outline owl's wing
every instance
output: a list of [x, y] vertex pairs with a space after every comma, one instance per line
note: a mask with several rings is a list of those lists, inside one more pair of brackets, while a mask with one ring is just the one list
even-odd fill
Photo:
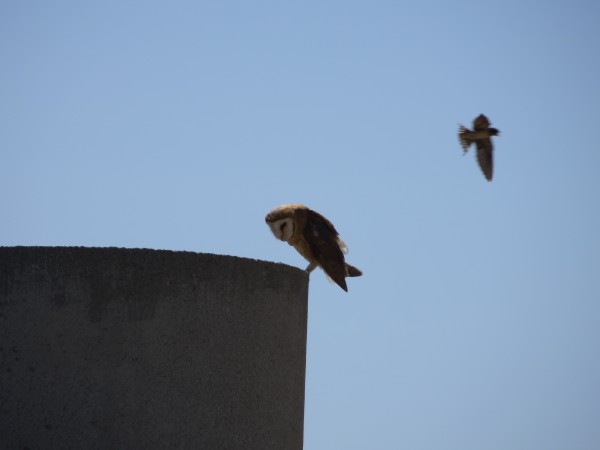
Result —
[[347, 291], [347, 285], [345, 281], [346, 271], [343, 251], [340, 245], [337, 231], [331, 222], [315, 211], [309, 210], [308, 212], [306, 226], [304, 230], [304, 238], [313, 256], [317, 262], [331, 279], [345, 291]]
[[489, 120], [488, 119], [485, 115], [481, 114], [473, 120], [473, 127], [475, 131], [485, 130], [485, 129], [489, 128], [490, 124]]
[[493, 145], [490, 137], [485, 139], [480, 139], [476, 140], [477, 152], [477, 159], [480, 167], [485, 177], [489, 181], [491, 181], [493, 176]]

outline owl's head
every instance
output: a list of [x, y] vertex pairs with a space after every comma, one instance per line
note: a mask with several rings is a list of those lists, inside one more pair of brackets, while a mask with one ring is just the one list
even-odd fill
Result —
[[306, 209], [305, 205], [291, 204], [283, 205], [270, 211], [266, 216], [265, 220], [276, 238], [282, 241], [288, 241], [293, 237], [296, 226], [296, 211], [299, 209]]
[[284, 218], [271, 222], [267, 222], [272, 232], [276, 238], [282, 241], [289, 241], [294, 233], [294, 222], [292, 218]]

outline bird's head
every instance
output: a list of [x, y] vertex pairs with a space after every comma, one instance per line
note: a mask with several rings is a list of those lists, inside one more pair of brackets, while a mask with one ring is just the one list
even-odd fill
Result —
[[265, 218], [267, 224], [276, 238], [283, 241], [289, 241], [292, 237], [294, 235], [296, 223], [295, 218], [295, 213], [297, 209], [302, 208], [306, 209], [305, 206], [297, 204], [290, 204], [286, 205], [283, 205], [269, 212]]
[[273, 234], [276, 238], [282, 241], [289, 241], [294, 233], [294, 221], [290, 216], [285, 218], [279, 219], [271, 222], [267, 221], [267, 223]]
[[494, 128], [490, 128], [488, 129], [489, 131], [491, 136], [495, 136], [500, 135], [500, 131], [498, 129]]

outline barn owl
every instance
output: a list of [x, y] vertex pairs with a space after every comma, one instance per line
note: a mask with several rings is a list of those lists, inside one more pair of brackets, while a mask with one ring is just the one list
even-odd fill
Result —
[[319, 266], [323, 269], [328, 276], [345, 291], [348, 291], [345, 277], [357, 277], [362, 275], [361, 271], [355, 267], [345, 262], [344, 254], [347, 253], [347, 248], [332, 223], [320, 214], [301, 204], [286, 204], [272, 210], [266, 215], [265, 220], [276, 238], [287, 243], [295, 248], [310, 263], [305, 270], [309, 273]]
[[477, 150], [477, 160], [482, 171], [487, 180], [491, 182], [493, 175], [493, 148], [491, 136], [496, 136], [500, 133], [498, 129], [489, 127], [490, 123], [485, 115], [481, 114], [473, 120], [473, 126], [474, 132], [460, 125], [458, 134], [460, 142], [463, 148], [464, 153], [466, 153], [471, 143], [475, 142]]

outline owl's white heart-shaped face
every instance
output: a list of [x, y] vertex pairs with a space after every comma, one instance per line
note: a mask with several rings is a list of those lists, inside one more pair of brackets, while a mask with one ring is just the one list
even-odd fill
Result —
[[294, 221], [290, 218], [284, 218], [273, 222], [269, 222], [268, 224], [272, 232], [276, 238], [282, 241], [289, 241], [294, 233]]

